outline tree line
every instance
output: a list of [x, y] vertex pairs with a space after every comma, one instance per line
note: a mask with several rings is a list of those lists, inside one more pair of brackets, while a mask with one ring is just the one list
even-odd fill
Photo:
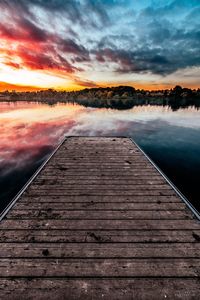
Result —
[[140, 89], [136, 89], [130, 86], [123, 86], [99, 88], [88, 88], [78, 91], [59, 91], [52, 89], [30, 92], [5, 91], [0, 93], [0, 97], [1, 101], [7, 100], [16, 101], [40, 101], [51, 104], [59, 102], [70, 102], [92, 107], [99, 107], [123, 109], [127, 109], [137, 105], [142, 105], [146, 104], [153, 105], [168, 105], [177, 110], [180, 107], [186, 107], [191, 106], [200, 107], [200, 89], [195, 89], [183, 88], [177, 85], [172, 89], [160, 90], [152, 91]]

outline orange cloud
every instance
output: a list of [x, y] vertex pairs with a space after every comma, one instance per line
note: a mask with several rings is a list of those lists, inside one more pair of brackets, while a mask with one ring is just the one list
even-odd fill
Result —
[[33, 87], [35, 86], [29, 86], [17, 85], [4, 82], [0, 82], [0, 92], [8, 90], [9, 91], [15, 90], [19, 92], [32, 91], [42, 90], [44, 88]]

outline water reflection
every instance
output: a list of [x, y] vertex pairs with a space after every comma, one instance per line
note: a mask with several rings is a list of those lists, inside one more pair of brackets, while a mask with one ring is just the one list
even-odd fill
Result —
[[65, 135], [111, 135], [115, 136], [124, 135], [133, 137], [191, 201], [195, 206], [199, 208], [198, 197], [198, 180], [200, 173], [200, 112], [194, 108], [180, 109], [174, 112], [170, 107], [154, 106], [137, 106], [131, 109], [122, 111], [102, 108], [94, 108], [86, 107], [74, 104], [58, 104], [52, 107], [45, 104], [20, 102], [13, 103], [0, 103], [0, 172], [1, 208], [3, 208], [13, 196]]

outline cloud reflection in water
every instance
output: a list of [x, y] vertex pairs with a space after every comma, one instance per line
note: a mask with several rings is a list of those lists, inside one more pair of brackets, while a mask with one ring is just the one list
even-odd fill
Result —
[[[197, 141], [200, 137], [199, 129], [200, 127], [200, 112], [193, 108], [183, 109], [173, 112], [169, 107], [151, 106], [135, 107], [129, 110], [123, 111], [119, 111], [110, 109], [86, 108], [82, 106], [70, 104], [59, 104], [52, 106], [45, 104], [19, 102], [17, 103], [1, 103], [0, 126], [0, 178], [1, 202], [0, 207], [3, 207], [17, 192], [60, 141], [64, 135], [117, 136], [123, 135], [134, 137], [136, 140], [153, 158], [176, 181], [177, 174], [179, 175], [177, 182], [181, 187], [184, 181], [181, 174], [184, 170], [187, 171], [188, 177], [194, 175], [193, 183], [195, 184], [195, 178], [199, 175], [197, 170], [200, 166], [200, 161], [199, 157], [200, 150]], [[191, 198], [195, 198], [195, 194], [186, 189], [185, 193], [191, 194]], [[188, 172], [188, 162], [191, 167]], [[190, 185], [192, 190], [192, 182]]]

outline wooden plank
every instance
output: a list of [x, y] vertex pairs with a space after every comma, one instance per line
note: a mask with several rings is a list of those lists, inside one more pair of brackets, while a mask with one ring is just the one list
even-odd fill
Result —
[[136, 258], [128, 259], [90, 259], [86, 258], [70, 259], [57, 258], [53, 259], [52, 258], [32, 259], [25, 258], [21, 259], [16, 258], [6, 259], [1, 258], [0, 263], [1, 277], [44, 277], [52, 276], [53, 277], [81, 277], [79, 278], [88, 277], [117, 277], [185, 277], [190, 278], [195, 277], [199, 277], [200, 267], [200, 260], [192, 258], [188, 259], [180, 258], [182, 259], [157, 259], [153, 258], [149, 259], [134, 259]]
[[118, 190], [112, 189], [114, 190], [106, 189], [108, 190], [99, 189], [101, 190], [83, 189], [78, 190], [78, 189], [74, 190], [68, 189], [70, 190], [54, 190], [53, 187], [51, 189], [41, 190], [35, 190], [30, 188], [24, 193], [25, 195], [38, 196], [50, 195], [53, 196], [71, 196], [69, 195], [76, 196], [90, 196], [88, 195], [101, 196], [174, 196], [176, 195], [175, 191], [171, 190], [172, 189], [166, 190], [161, 190], [157, 189], [153, 190], [149, 189], [139, 190], [124, 190], [119, 188]]
[[[62, 170], [56, 169], [58, 170], [53, 170], [54, 174], [55, 177], [64, 175], [65, 176], [82, 176], [89, 177], [93, 175], [96, 176], [110, 176], [108, 177], [115, 176], [120, 176], [121, 178], [132, 177], [138, 177], [143, 178], [143, 176], [146, 177], [156, 176], [159, 174], [155, 171], [130, 170], [125, 171], [123, 170], [119, 171], [121, 170], [103, 170], [101, 171], [97, 169], [98, 170], [89, 169], [77, 172], [77, 170]], [[47, 170], [42, 171], [41, 174], [47, 176], [52, 176], [52, 171], [51, 171], [47, 169]]]
[[56, 157], [52, 158], [51, 162], [51, 166], [54, 165], [58, 165], [62, 163], [65, 165], [74, 166], [75, 161], [76, 162], [76, 166], [85, 166], [89, 165], [96, 166], [102, 165], [115, 167], [118, 166], [135, 166], [142, 165], [150, 167], [154, 168], [153, 167], [153, 166], [149, 164], [149, 162], [142, 156], [136, 156], [130, 155], [128, 159], [123, 157], [117, 158], [110, 157], [105, 160], [105, 156], [96, 156], [90, 159], [89, 156], [86, 160], [86, 158], [78, 158], [74, 157], [73, 159], [61, 157]]
[[49, 169], [55, 168], [63, 168], [61, 167], [76, 169], [101, 169], [115, 169], [119, 170], [128, 169], [139, 169], [143, 166], [143, 170], [154, 170], [153, 167], [154, 166], [149, 165], [148, 162], [136, 162], [138, 163], [128, 161], [113, 163], [115, 162], [109, 162], [111, 161], [105, 163], [105, 159], [103, 163], [103, 161], [98, 161], [93, 163], [91, 162], [84, 163], [82, 162], [76, 162], [76, 165], [74, 162], [68, 163], [64, 161], [56, 162], [54, 164], [53, 160], [51, 164], [49, 167]]
[[90, 180], [91, 177], [96, 177], [100, 179], [106, 180], [106, 178], [118, 179], [125, 180], [127, 179], [132, 180], [137, 179], [150, 180], [153, 176], [153, 179], [161, 179], [156, 172], [149, 170], [143, 170], [140, 168], [136, 170], [127, 168], [127, 169], [107, 169], [103, 168], [100, 170], [99, 168], [95, 169], [90, 169], [82, 168], [84, 169], [79, 169], [65, 168], [64, 166], [61, 168], [54, 168], [50, 169], [50, 168], [46, 171], [42, 171], [41, 174], [44, 177], [52, 177], [52, 169], [54, 173], [54, 178], [59, 176], [61, 177], [63, 176], [67, 178], [71, 177], [75, 179], [81, 179]]
[[98, 181], [98, 186], [101, 185], [128, 185], [137, 185], [141, 184], [154, 185], [154, 184], [158, 185], [165, 184], [165, 180], [155, 179], [157, 180], [151, 179], [133, 179], [115, 179], [111, 180], [109, 177], [106, 179], [101, 177], [94, 180], [91, 176], [91, 180], [89, 177], [89, 179], [84, 177], [82, 179], [76, 178], [78, 179], [74, 179], [72, 178], [66, 179], [66, 182], [63, 181], [63, 177], [56, 178], [50, 177], [51, 178], [46, 177], [43, 178], [37, 179], [34, 181], [34, 185], [47, 185], [45, 184], [52, 185], [53, 183], [54, 187], [56, 184], [62, 187], [64, 185], [88, 185], [97, 184], [97, 179]]
[[[45, 180], [60, 180], [60, 182], [64, 181], [90, 181], [97, 180], [98, 182], [105, 181], [111, 181], [110, 179], [115, 182], [118, 181], [120, 185], [122, 181], [130, 181], [134, 182], [135, 180], [137, 184], [138, 181], [147, 181], [147, 183], [150, 181], [155, 181], [157, 182], [162, 181], [159, 176], [150, 175], [146, 175], [142, 176], [142, 180], [138, 175], [121, 175], [113, 174], [111, 178], [111, 176], [104, 174], [87, 174], [87, 176], [83, 174], [79, 174], [75, 173], [71, 175], [69, 174], [62, 174], [64, 175], [58, 174], [53, 174], [52, 176], [52, 173], [46, 174], [41, 173], [39, 178], [40, 181]], [[36, 180], [33, 182], [37, 182], [37, 178]]]
[[187, 228], [191, 230], [199, 229], [199, 222], [195, 220], [134, 220], [103, 220], [105, 219], [99, 220], [54, 220], [50, 219], [42, 220], [33, 219], [29, 220], [15, 220], [5, 219], [1, 225], [1, 229], [41, 229], [39, 230], [46, 229], [60, 229], [81, 230], [79, 229], [91, 230], [95, 229], [97, 230], [101, 229], [108, 230], [142, 230], [165, 229], [163, 230], [171, 229], [183, 230]]
[[33, 243], [37, 242], [48, 243], [47, 246], [51, 243], [57, 242], [74, 243], [119, 243], [168, 243], [168, 249], [174, 244], [171, 243], [196, 243], [200, 246], [199, 242], [200, 238], [200, 229], [192, 230], [188, 230], [184, 229], [180, 230], [175, 229], [165, 230], [156, 229], [148, 230], [103, 230], [90, 230], [76, 229], [72, 230], [55, 228], [57, 229], [42, 229], [38, 228], [32, 229], [11, 229], [6, 228], [1, 230], [0, 242], [7, 242], [11, 243], [20, 242], [29, 242]]
[[29, 191], [40, 190], [42, 191], [45, 190], [51, 191], [53, 188], [54, 192], [56, 190], [64, 191], [62, 190], [93, 190], [98, 191], [103, 189], [103, 191], [112, 190], [126, 190], [124, 191], [133, 190], [139, 191], [146, 190], [160, 190], [158, 191], [166, 190], [170, 190], [171, 192], [171, 188], [169, 185], [165, 184], [158, 184], [160, 185], [154, 184], [155, 185], [147, 184], [140, 184], [136, 185], [136, 184], [125, 185], [119, 186], [119, 184], [111, 185], [106, 184], [102, 188], [102, 185], [96, 184], [91, 185], [89, 184], [85, 185], [79, 184], [80, 185], [71, 184], [71, 185], [66, 182], [66, 184], [61, 184], [63, 185], [58, 184], [54, 184], [52, 188], [52, 184], [44, 184], [42, 185], [32, 184], [30, 188], [29, 187]]
[[156, 170], [151, 166], [146, 165], [142, 164], [139, 164], [132, 167], [131, 165], [117, 165], [113, 166], [109, 164], [105, 165], [101, 164], [85, 165], [79, 165], [81, 166], [75, 165], [64, 164], [60, 165], [56, 164], [57, 165], [50, 165], [48, 169], [49, 170], [51, 171], [52, 169], [60, 171], [71, 170], [77, 170], [85, 172], [87, 172], [87, 170], [92, 171], [99, 171], [102, 169], [106, 171], [111, 171], [109, 170], [121, 172], [126, 171], [141, 171], [141, 167], [143, 173], [147, 171], [149, 172], [153, 172]]
[[119, 165], [113, 166], [109, 164], [105, 165], [101, 164], [85, 165], [71, 165], [62, 163], [62, 165], [60, 164], [59, 166], [58, 164], [52, 165], [48, 168], [50, 171], [53, 169], [60, 171], [71, 170], [77, 170], [81, 172], [87, 172], [87, 170], [94, 171], [98, 171], [103, 170], [108, 171], [112, 170], [113, 171], [119, 171], [117, 172], [124, 171], [134, 171], [138, 170], [140, 171], [142, 167], [142, 171], [144, 172], [147, 171], [152, 172], [156, 171], [150, 166], [142, 164], [139, 164], [132, 167], [131, 165]]
[[130, 149], [130, 150], [125, 149], [127, 148], [116, 149], [115, 147], [111, 148], [95, 148], [95, 150], [91, 150], [92, 146], [89, 148], [85, 148], [81, 149], [81, 153], [80, 150], [76, 150], [79, 149], [74, 147], [72, 148], [68, 148], [62, 153], [57, 153], [57, 155], [61, 154], [61, 156], [66, 154], [66, 152], [68, 153], [68, 157], [73, 157], [77, 155], [77, 157], [82, 157], [86, 156], [94, 158], [97, 156], [95, 155], [102, 157], [105, 155], [105, 156], [121, 157], [121, 154], [123, 158], [124, 157], [130, 156], [131, 154], [135, 157], [138, 157], [138, 155], [134, 155], [134, 150]]
[[175, 195], [171, 196], [172, 195], [156, 195], [152, 196], [146, 195], [133, 195], [129, 196], [119, 195], [115, 196], [115, 195], [106, 196], [102, 195], [83, 195], [85, 194], [79, 195], [59, 195], [55, 196], [46, 194], [42, 195], [35, 196], [31, 194], [29, 196], [29, 194], [25, 192], [20, 200], [20, 203], [32, 203], [30, 202], [37, 203], [44, 203], [42, 202], [49, 203], [56, 202], [65, 203], [72, 202], [77, 203], [75, 202], [80, 202], [84, 203], [89, 201], [89, 202], [93, 203], [97, 201], [100, 202], [107, 202], [114, 203], [118, 202], [129, 203], [131, 202], [138, 203], [181, 203], [179, 198]]
[[133, 210], [97, 210], [99, 211], [93, 210], [58, 210], [54, 211], [50, 210], [19, 210], [15, 209], [7, 215], [7, 219], [15, 219], [26, 220], [30, 219], [43, 220], [49, 219], [60, 220], [185, 220], [193, 218], [189, 211], [181, 210], [167, 210], [163, 211], [155, 210], [148, 211], [140, 210], [135, 211]]
[[115, 210], [113, 209], [120, 210], [141, 210], [145, 211], [152, 210], [185, 210], [185, 206], [184, 203], [176, 203], [178, 202], [172, 203], [153, 203], [145, 202], [141, 203], [127, 202], [126, 203], [122, 202], [93, 202], [95, 201], [89, 202], [63, 202], [65, 203], [57, 201], [59, 202], [43, 202], [45, 203], [37, 202], [29, 202], [28, 207], [26, 203], [21, 202], [17, 203], [15, 207], [15, 211], [18, 210], [24, 211], [25, 210], [52, 210], [52, 212], [59, 210], [94, 210], [92, 209], [99, 210]]
[[87, 157], [79, 156], [77, 155], [76, 157], [72, 156], [70, 157], [63, 154], [63, 155], [59, 153], [59, 156], [58, 154], [53, 157], [51, 161], [53, 163], [59, 163], [72, 164], [75, 162], [79, 164], [84, 164], [88, 163], [89, 164], [93, 164], [97, 163], [98, 164], [101, 162], [108, 164], [108, 163], [115, 164], [133, 163], [134, 165], [139, 163], [140, 162], [147, 164], [148, 162], [147, 160], [142, 154], [138, 155], [134, 155], [132, 154], [124, 156], [119, 156], [121, 157], [110, 155], [110, 156], [105, 154], [103, 155], [96, 155], [92, 157]]
[[181, 258], [185, 257], [190, 258], [199, 258], [199, 245], [194, 243], [174, 243], [171, 247], [166, 243], [149, 243], [142, 244], [138, 243], [123, 243], [125, 244], [117, 243], [109, 243], [99, 244], [89, 243], [85, 243], [81, 245], [77, 243], [72, 243], [68, 244], [64, 243], [52, 243], [54, 242], [45, 245], [42, 243], [33, 243], [35, 244], [27, 243], [1, 243], [0, 246], [1, 247], [0, 258], [42, 258], [46, 257], [57, 258], [82, 258], [80, 259], [89, 258], [160, 258]]
[[121, 278], [98, 279], [86, 278], [82, 279], [68, 278], [30, 278], [28, 279], [22, 278], [13, 280], [5, 279], [0, 279], [0, 285], [2, 288], [0, 291], [1, 299], [18, 299], [27, 300], [27, 294], [31, 300], [32, 299], [44, 300], [49, 299], [61, 300], [68, 299], [72, 300], [83, 299], [92, 299], [91, 296], [96, 300], [102, 299], [130, 299], [151, 300], [155, 300], [158, 294], [160, 300], [169, 299], [183, 299], [181, 300], [195, 299], [199, 299], [200, 289], [199, 280], [196, 278], [154, 278], [156, 279], [148, 278], [135, 278], [133, 279], [129, 278], [125, 279]]

